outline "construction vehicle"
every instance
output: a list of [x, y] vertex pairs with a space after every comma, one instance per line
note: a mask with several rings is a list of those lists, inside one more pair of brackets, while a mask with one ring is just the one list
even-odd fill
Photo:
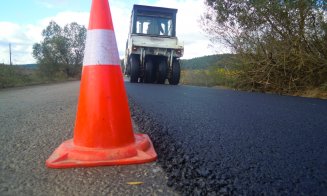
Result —
[[129, 76], [131, 84], [139, 82], [164, 84], [167, 78], [170, 85], [176, 85], [179, 83], [181, 70], [180, 63], [180, 59], [183, 55], [184, 51], [184, 46], [178, 40], [176, 36], [176, 19], [177, 9], [158, 7], [139, 5], [134, 5], [131, 16], [129, 33], [127, 41], [124, 62], [125, 69], [124, 71], [125, 75]]

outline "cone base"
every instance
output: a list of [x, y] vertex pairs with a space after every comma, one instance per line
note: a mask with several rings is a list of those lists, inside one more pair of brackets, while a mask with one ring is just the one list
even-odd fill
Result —
[[78, 146], [74, 145], [73, 139], [68, 140], [62, 143], [53, 153], [46, 162], [46, 166], [52, 168], [61, 168], [82, 167], [105, 166], [116, 165], [120, 165], [137, 164], [155, 161], [157, 159], [157, 155], [155, 151], [152, 143], [149, 137], [145, 134], [134, 134], [135, 138], [135, 143], [124, 147], [118, 148], [109, 149], [97, 148], [90, 148]]

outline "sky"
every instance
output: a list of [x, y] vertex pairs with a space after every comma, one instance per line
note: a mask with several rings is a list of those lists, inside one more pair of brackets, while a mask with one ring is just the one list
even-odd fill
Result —
[[[8, 1], [0, 1], [0, 63], [9, 64], [9, 43], [11, 43], [12, 51], [12, 60], [14, 64], [27, 64], [36, 62], [32, 55], [32, 47], [34, 43], [38, 43], [42, 41], [41, 31], [53, 20], [61, 26], [74, 22], [83, 25], [88, 26], [89, 18], [89, 13], [91, 5], [91, 0], [12, 0]], [[199, 21], [201, 16], [205, 11], [204, 0], [125, 0], [109, 0], [120, 57], [123, 58], [125, 50], [125, 45], [128, 34], [129, 20], [133, 4], [178, 8], [177, 19], [177, 36], [180, 41], [184, 43], [184, 59], [188, 59], [208, 55], [219, 53], [225, 53], [230, 51], [222, 45], [216, 45], [214, 48], [210, 46], [210, 42], [208, 36], [201, 29]]]

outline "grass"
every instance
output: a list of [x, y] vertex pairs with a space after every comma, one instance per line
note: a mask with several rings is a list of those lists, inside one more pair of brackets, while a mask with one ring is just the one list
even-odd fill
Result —
[[[195, 70], [187, 69], [182, 70], [181, 75], [181, 84], [189, 85], [202, 86], [211, 87], [215, 87], [219, 86], [220, 87], [229, 88], [247, 91], [251, 91], [251, 89], [241, 88], [240, 87], [241, 82], [239, 81], [238, 74], [239, 72], [236, 70], [229, 70], [225, 68], [213, 67], [207, 69], [199, 69]], [[292, 96], [297, 96], [314, 98], [327, 99], [327, 82], [321, 86], [317, 88], [318, 87], [309, 87], [305, 90], [296, 92], [292, 94], [286, 94]]]
[[316, 98], [327, 99], [327, 83], [324, 83], [321, 87], [317, 88], [316, 87], [308, 88], [305, 90], [301, 92], [298, 92], [293, 95], [298, 96], [305, 97]]
[[183, 84], [201, 86], [211, 87], [218, 86], [222, 86], [231, 88], [235, 88], [237, 83], [237, 71], [230, 70], [223, 68], [209, 68], [211, 69], [207, 69], [203, 70], [204, 69], [196, 70], [190, 70], [186, 69], [182, 71], [181, 76], [181, 83]]
[[65, 75], [65, 74], [58, 73], [52, 78], [48, 78], [43, 76], [39, 73], [37, 69], [28, 69], [23, 67], [17, 66], [12, 66], [0, 64], [0, 88], [16, 87], [29, 85], [40, 84], [55, 82], [70, 80]]

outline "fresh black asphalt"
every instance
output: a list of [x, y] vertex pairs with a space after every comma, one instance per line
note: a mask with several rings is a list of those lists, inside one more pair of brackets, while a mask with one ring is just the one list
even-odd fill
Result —
[[130, 100], [132, 117], [141, 129], [149, 134], [159, 155], [159, 162], [169, 176], [168, 185], [173, 187], [184, 195], [327, 195], [327, 101], [323, 100], [306, 98], [283, 96], [199, 87], [141, 84], [135, 84], [125, 83]]

